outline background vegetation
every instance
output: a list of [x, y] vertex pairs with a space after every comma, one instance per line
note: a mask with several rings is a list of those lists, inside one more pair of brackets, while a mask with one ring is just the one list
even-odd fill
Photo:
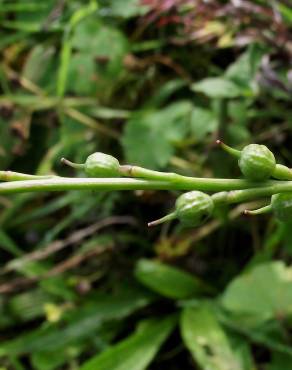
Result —
[[[197, 229], [182, 229], [175, 223], [147, 230], [147, 222], [167, 213], [178, 194], [173, 192], [146, 191], [128, 192], [74, 192], [0, 196], [0, 370], [42, 370], [65, 369], [103, 370], [181, 369], [226, 370], [292, 370], [292, 270], [290, 266], [292, 254], [291, 226], [277, 223], [270, 215], [244, 219], [241, 211], [251, 204], [224, 210], [216, 219]], [[59, 164], [62, 155], [81, 163], [92, 151], [101, 151], [117, 156], [122, 163], [129, 163], [196, 176], [238, 177], [239, 173], [235, 161], [213, 146], [217, 137], [238, 148], [250, 142], [264, 143], [273, 150], [279, 161], [288, 165], [292, 162], [291, 139], [292, 45], [292, 9], [290, 1], [200, 0], [45, 0], [1, 0], [0, 5], [0, 40], [1, 58], [0, 81], [0, 168], [36, 174], [57, 173], [74, 177], [76, 172]]]

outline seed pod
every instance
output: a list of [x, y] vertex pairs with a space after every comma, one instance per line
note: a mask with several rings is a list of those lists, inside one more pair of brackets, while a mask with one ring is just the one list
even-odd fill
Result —
[[96, 152], [88, 156], [85, 163], [84, 168], [86, 174], [90, 177], [119, 177], [119, 166], [120, 168], [119, 162], [115, 157], [100, 152]]
[[148, 226], [152, 226], [160, 224], [164, 222], [169, 221], [176, 218], [185, 226], [191, 227], [192, 226], [197, 226], [201, 224], [209, 218], [212, 213], [214, 208], [214, 204], [213, 200], [209, 195], [199, 191], [192, 191], [182, 194], [176, 201], [175, 206], [175, 210], [171, 213], [155, 221], [149, 223]]
[[92, 177], [100, 177], [107, 178], [118, 177], [120, 174], [120, 165], [118, 160], [114, 157], [100, 152], [96, 152], [88, 156], [84, 164], [80, 164], [74, 163], [62, 157], [62, 162], [74, 168], [79, 169], [83, 169], [87, 175], [87, 176]]
[[292, 192], [287, 192], [289, 193], [281, 193], [273, 195], [271, 199], [271, 205], [275, 216], [278, 220], [286, 223], [292, 221]]
[[255, 181], [264, 181], [271, 177], [276, 166], [276, 162], [275, 158], [273, 154], [266, 146], [257, 144], [251, 144], [243, 148], [241, 152], [239, 160], [239, 166], [243, 174], [247, 179]]
[[292, 171], [288, 168], [284, 166], [275, 164], [277, 163], [273, 154], [266, 146], [257, 144], [252, 144], [245, 146], [242, 151], [237, 150], [230, 147], [219, 140], [217, 140], [217, 144], [219, 144], [223, 150], [224, 150], [234, 157], [238, 158], [238, 163], [242, 173], [248, 179], [252, 181], [264, 181], [271, 177], [282, 179], [288, 179], [292, 178]]
[[177, 200], [175, 206], [175, 212], [177, 217], [183, 225], [188, 226], [197, 226], [201, 224], [209, 218], [212, 213], [214, 208], [214, 204], [212, 199], [209, 195], [199, 191], [193, 191], [182, 194]]

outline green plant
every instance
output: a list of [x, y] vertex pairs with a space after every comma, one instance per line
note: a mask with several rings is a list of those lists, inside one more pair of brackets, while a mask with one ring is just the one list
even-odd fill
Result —
[[[0, 0], [0, 169], [11, 169], [16, 172], [1, 171], [1, 176], [10, 182], [0, 184], [0, 316], [0, 368], [7, 370], [71, 370], [82, 367], [87, 370], [255, 370], [291, 370], [292, 314], [291, 270], [292, 242], [288, 208], [277, 199], [291, 192], [291, 170], [284, 166], [292, 163], [291, 138], [291, 14], [289, 0], [262, 1], [142, 0]], [[251, 143], [266, 144], [277, 159], [277, 176], [260, 180], [241, 179], [237, 160], [214, 147], [214, 140], [219, 137], [238, 150]], [[177, 200], [192, 192], [203, 192], [202, 198], [215, 205], [210, 218], [200, 225], [187, 227], [177, 220], [147, 229], [147, 222], [176, 211]], [[61, 164], [59, 160], [63, 155], [78, 164], [94, 152], [111, 154], [118, 159], [104, 169], [99, 160], [93, 178], [81, 165], [76, 171]], [[280, 223], [270, 201], [279, 207], [288, 216]], [[242, 217], [245, 208], [251, 214], [272, 213], [276, 216]], [[200, 210], [195, 207], [190, 214], [195, 222]]]
[[[176, 202], [175, 211], [160, 219], [149, 223], [151, 226], [177, 218], [185, 225], [192, 226], [198, 225], [204, 221], [212, 214], [214, 207], [219, 206], [253, 200], [262, 197], [272, 196], [279, 193], [287, 193], [292, 191], [292, 181], [274, 180], [256, 182], [254, 177], [250, 181], [250, 173], [256, 173], [256, 179], [265, 178], [273, 173], [271, 166], [270, 158], [274, 158], [273, 154], [265, 147], [252, 144], [246, 147], [242, 153], [225, 145], [220, 141], [216, 141], [228, 152], [240, 157], [239, 165], [248, 179], [219, 179], [199, 178], [183, 176], [175, 173], [167, 173], [146, 169], [142, 167], [127, 165], [120, 166], [118, 160], [111, 156], [101, 153], [96, 153], [89, 156], [84, 164], [75, 164], [62, 158], [62, 162], [78, 169], [84, 169], [87, 174], [92, 177], [95, 175], [100, 178], [67, 178], [55, 176], [36, 176], [6, 171], [0, 171], [0, 180], [7, 182], [0, 184], [0, 194], [7, 194], [29, 192], [75, 190], [138, 190], [150, 189], [161, 190], [194, 190], [180, 196]], [[278, 216], [280, 212], [280, 204], [285, 204], [284, 198], [279, 197], [279, 205], [274, 207]], [[127, 176], [126, 178], [116, 178], [117, 174]], [[201, 191], [214, 193], [211, 197]], [[278, 196], [271, 202], [275, 204]], [[287, 171], [291, 170], [286, 167]]]

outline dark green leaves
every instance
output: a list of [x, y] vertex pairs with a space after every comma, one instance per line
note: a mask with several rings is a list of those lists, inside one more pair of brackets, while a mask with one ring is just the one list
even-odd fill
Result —
[[107, 350], [86, 362], [81, 368], [81, 370], [144, 370], [151, 362], [161, 346], [173, 329], [176, 323], [176, 316], [170, 316], [163, 319], [158, 319], [141, 322], [136, 331], [136, 332], [124, 340], [111, 347]]
[[262, 50], [256, 45], [251, 45], [246, 52], [241, 55], [233, 64], [231, 64], [224, 74], [220, 77], [206, 78], [192, 85], [192, 89], [197, 92], [203, 93], [211, 98], [236, 98], [242, 96], [253, 96], [256, 92], [256, 84], [254, 80], [257, 71], [259, 67], [260, 61], [263, 54]]
[[184, 342], [191, 353], [194, 359], [203, 370], [241, 370], [243, 369], [238, 358], [234, 353], [231, 347], [225, 332], [218, 322], [212, 310], [205, 303], [197, 307], [188, 307], [183, 310], [181, 318], [181, 331]]
[[210, 110], [203, 108], [198, 107], [194, 107], [192, 111], [191, 122], [191, 127], [192, 133], [196, 141], [201, 141], [206, 138], [207, 134], [214, 132], [218, 125], [218, 120], [215, 114]]
[[229, 80], [221, 77], [217, 77], [215, 78], [207, 78], [199, 82], [192, 85], [192, 89], [197, 92], [203, 93], [211, 98], [233, 98], [237, 97], [241, 95], [241, 90], [236, 84]]
[[207, 289], [200, 280], [193, 276], [181, 270], [156, 261], [157, 262], [144, 259], [138, 262], [136, 266], [135, 273], [136, 278], [143, 284], [152, 290], [168, 298], [177, 299], [183, 299], [195, 296], [205, 290]]
[[225, 308], [233, 313], [243, 315], [255, 317], [259, 322], [264, 321], [281, 316], [285, 316], [292, 313], [292, 272], [291, 268], [285, 266], [283, 262], [278, 261], [259, 265], [237, 277], [229, 284], [222, 297], [222, 303]]
[[120, 319], [125, 317], [139, 308], [147, 305], [150, 301], [152, 297], [142, 294], [136, 294], [113, 296], [115, 297], [101, 297], [97, 301], [80, 308], [69, 315], [67, 324], [63, 325], [62, 330], [56, 326], [47, 326], [41, 327], [36, 330], [26, 333], [16, 339], [2, 343], [0, 351], [0, 357], [4, 355], [17, 355], [31, 352], [34, 353], [41, 352], [41, 353], [53, 351], [88, 339], [101, 328], [103, 323]]
[[168, 105], [166, 108], [158, 110], [147, 110], [134, 113], [127, 124], [122, 141], [124, 147], [127, 160], [131, 163], [140, 165], [154, 169], [158, 168], [162, 168], [166, 166], [175, 151], [175, 143], [180, 141], [186, 135], [189, 123], [192, 106], [189, 102], [179, 102]]

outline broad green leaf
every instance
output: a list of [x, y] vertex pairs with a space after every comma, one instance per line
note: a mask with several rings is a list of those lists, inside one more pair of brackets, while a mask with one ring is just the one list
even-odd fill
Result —
[[144, 110], [134, 113], [127, 123], [125, 131], [122, 140], [123, 145], [128, 162], [155, 169], [165, 167], [175, 150], [174, 144], [183, 139], [187, 132], [192, 107], [190, 103], [184, 101], [171, 104], [162, 110]]
[[191, 87], [193, 91], [203, 93], [211, 98], [233, 98], [241, 96], [242, 92], [239, 86], [238, 86], [233, 82], [223, 77], [216, 77], [212, 78], [207, 78], [192, 85]]
[[208, 133], [210, 133], [214, 132], [217, 127], [218, 123], [217, 119], [213, 112], [207, 109], [202, 108], [198, 107], [194, 107], [192, 111], [191, 124], [191, 129], [194, 136], [196, 140], [200, 141], [204, 139]]
[[77, 92], [80, 94], [88, 95], [95, 92], [96, 86], [96, 71], [94, 59], [91, 54], [85, 53], [80, 53], [78, 52], [71, 56], [70, 67], [68, 73], [68, 90], [72, 90]]
[[292, 268], [286, 267], [282, 261], [277, 261], [259, 265], [250, 270], [245, 272], [234, 279], [227, 287], [222, 297], [222, 303], [224, 308], [236, 314], [254, 316], [261, 321], [284, 316], [292, 313]]
[[142, 370], [146, 369], [153, 359], [164, 341], [165, 341], [173, 329], [176, 323], [176, 316], [170, 316], [163, 319], [155, 319], [144, 322], [139, 326], [135, 333], [124, 340], [111, 347], [85, 363], [80, 370]]
[[106, 25], [96, 19], [96, 17], [88, 17], [76, 27], [72, 41], [72, 46], [76, 52], [71, 61], [69, 69], [70, 81], [70, 88], [78, 94], [92, 94], [101, 93], [100, 98], [105, 99], [110, 95], [114, 88], [119, 82], [124, 72], [124, 66], [123, 62], [125, 56], [129, 50], [129, 44], [127, 39], [120, 30], [112, 26]]
[[103, 72], [108, 74], [117, 75], [122, 67], [123, 59], [128, 49], [128, 41], [121, 31], [113, 27], [107, 26], [97, 21], [95, 17], [92, 17], [85, 20], [77, 26], [72, 41], [72, 46], [77, 50], [85, 54], [91, 55], [93, 57], [109, 58], [105, 63], [105, 68], [102, 69]]
[[143, 259], [137, 263], [135, 270], [135, 276], [139, 281], [150, 289], [168, 298], [177, 299], [183, 299], [196, 296], [206, 289], [203, 283], [197, 278], [185, 272], [174, 267], [169, 266], [160, 262]]
[[182, 311], [181, 322], [181, 331], [184, 342], [191, 353], [194, 359], [198, 364], [202, 370], [241, 370], [243, 369], [237, 356], [234, 354], [227, 337], [223, 329], [218, 322], [213, 312], [206, 304], [203, 304], [199, 307], [187, 307]]

